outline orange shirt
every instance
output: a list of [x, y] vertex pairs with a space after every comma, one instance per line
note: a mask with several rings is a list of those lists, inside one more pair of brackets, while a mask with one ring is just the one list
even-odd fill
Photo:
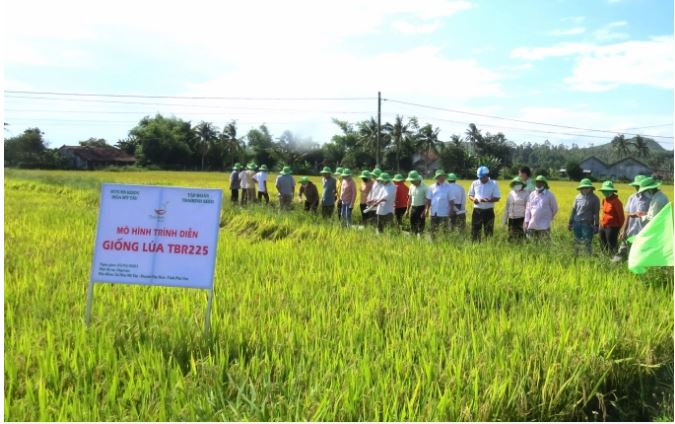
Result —
[[625, 219], [623, 206], [618, 196], [614, 195], [610, 197], [602, 200], [602, 205], [603, 213], [601, 219], [601, 225], [604, 227], [621, 227], [623, 224]]

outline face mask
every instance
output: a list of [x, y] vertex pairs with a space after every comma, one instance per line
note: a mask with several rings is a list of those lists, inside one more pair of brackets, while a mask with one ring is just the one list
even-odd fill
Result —
[[541, 186], [543, 187], [536, 187], [536, 190], [539, 192], [543, 192], [545, 189], [545, 187]]
[[517, 184], [513, 186], [513, 190], [515, 191], [519, 191], [522, 190], [523, 186], [518, 184]]

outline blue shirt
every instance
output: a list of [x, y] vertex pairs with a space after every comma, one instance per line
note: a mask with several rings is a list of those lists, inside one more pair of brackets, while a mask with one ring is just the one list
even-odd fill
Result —
[[323, 184], [322, 197], [321, 199], [322, 205], [328, 206], [332, 206], [335, 204], [336, 192], [336, 181], [334, 177], [323, 178]]

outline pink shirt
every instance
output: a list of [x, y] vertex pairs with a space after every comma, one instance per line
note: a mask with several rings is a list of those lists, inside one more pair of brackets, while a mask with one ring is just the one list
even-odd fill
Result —
[[558, 211], [558, 206], [554, 195], [548, 190], [541, 192], [535, 190], [530, 195], [526, 206], [524, 223], [526, 229], [537, 230], [549, 230], [553, 219]]
[[356, 198], [356, 186], [354, 180], [351, 178], [344, 178], [341, 185], [340, 198], [343, 204], [347, 203], [353, 206], [355, 202]]

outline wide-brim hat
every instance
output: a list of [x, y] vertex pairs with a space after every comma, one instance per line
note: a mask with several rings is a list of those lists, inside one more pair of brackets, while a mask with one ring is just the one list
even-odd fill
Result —
[[581, 180], [579, 186], [577, 187], [577, 191], [578, 190], [585, 188], [589, 188], [595, 190], [595, 188], [592, 184], [591, 180], [586, 178]]
[[343, 169], [342, 167], [338, 167], [337, 169], [336, 167], [336, 170], [334, 174], [334, 176], [341, 176]]
[[352, 173], [350, 169], [348, 168], [344, 168], [341, 174], [339, 174], [343, 177], [351, 177], [352, 175]]
[[510, 183], [510, 187], [512, 187], [517, 184], [524, 184], [520, 178], [518, 177], [516, 177], [512, 179]]
[[263, 164], [264, 165], [261, 165], [259, 169], [263, 171], [268, 171], [268, 170], [267, 166]]
[[302, 184], [310, 182], [310, 179], [306, 176], [302, 176], [304, 177], [301, 177], [299, 181], [300, 181], [301, 185]]
[[434, 178], [441, 177], [439, 176], [447, 177], [447, 175], [444, 171], [439, 169], [438, 171], [437, 169], [434, 175]]
[[412, 182], [413, 181], [421, 181], [422, 179], [418, 172], [414, 171], [411, 171], [406, 179], [406, 181]]
[[447, 176], [448, 181], [456, 181], [457, 179], [457, 178], [456, 174], [452, 173], [448, 173]]
[[387, 182], [391, 182], [391, 177], [388, 173], [384, 172], [382, 172], [377, 178], [378, 181]]
[[255, 164], [251, 163], [252, 164], [248, 164], [247, 169], [250, 170], [255, 170], [257, 168]]
[[380, 176], [382, 172], [381, 169], [378, 168], [374, 168], [370, 173], [375, 176], [378, 177]]
[[545, 176], [541, 175], [540, 175], [535, 178], [535, 184], [536, 182], [540, 182], [544, 183], [546, 189], [550, 188], [549, 187], [548, 182]]
[[657, 182], [651, 177], [646, 177], [640, 181], [640, 188], [638, 192], [639, 193], [652, 189], [658, 189], [661, 185], [661, 183]]
[[643, 175], [636, 175], [634, 178], [633, 182], [631, 182], [628, 184], [635, 187], [639, 187], [640, 185], [640, 181], [644, 179], [646, 177]]
[[614, 187], [613, 182], [608, 180], [609, 181], [604, 181], [600, 189], [600, 191], [606, 191], [617, 192], [618, 190]]
[[320, 171], [320, 174], [332, 174], [332, 171], [330, 167], [326, 166]]
[[400, 174], [395, 174], [392, 180], [395, 182], [401, 182], [405, 180], [405, 178]]
[[284, 175], [290, 175], [292, 172], [290, 167], [286, 166], [281, 170], [281, 174]]
[[359, 177], [362, 179], [371, 179], [372, 177], [369, 171], [365, 170], [363, 170]]

